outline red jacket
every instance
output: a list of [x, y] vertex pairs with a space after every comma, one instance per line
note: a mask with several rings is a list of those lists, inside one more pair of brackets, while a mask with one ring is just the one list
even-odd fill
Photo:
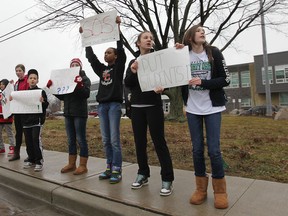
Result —
[[13, 116], [11, 115], [6, 119], [4, 119], [2, 111], [2, 105], [0, 102], [0, 124], [12, 124], [13, 122]]
[[27, 83], [28, 78], [28, 74], [27, 76], [26, 74], [22, 80], [18, 79], [15, 84], [14, 87], [14, 89], [15, 91], [28, 90], [29, 86], [28, 81]]

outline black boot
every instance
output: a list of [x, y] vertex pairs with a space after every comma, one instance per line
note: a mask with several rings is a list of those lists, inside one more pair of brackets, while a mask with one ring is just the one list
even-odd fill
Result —
[[15, 146], [14, 150], [14, 154], [9, 160], [9, 161], [13, 161], [21, 159], [20, 158], [20, 148], [16, 146]]

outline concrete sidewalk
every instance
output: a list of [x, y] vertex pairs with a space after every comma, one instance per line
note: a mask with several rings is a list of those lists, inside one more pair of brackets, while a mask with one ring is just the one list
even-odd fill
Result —
[[69, 211], [77, 215], [89, 216], [102, 215], [176, 215], [183, 216], [187, 215], [192, 216], [209, 216], [213, 215], [238, 216], [242, 215], [261, 216], [269, 215], [278, 216], [288, 215], [288, 184], [236, 177], [226, 176], [228, 196], [229, 200], [229, 208], [224, 210], [219, 210], [214, 208], [213, 192], [210, 179], [209, 185], [207, 201], [202, 204], [197, 206], [189, 204], [189, 198], [195, 187], [194, 173], [190, 171], [180, 170], [175, 169], [174, 191], [172, 195], [167, 197], [160, 197], [159, 192], [161, 186], [160, 171], [159, 167], [151, 166], [151, 176], [149, 179], [149, 185], [137, 190], [133, 190], [129, 187], [135, 179], [138, 167], [137, 164], [123, 163], [123, 179], [120, 183], [113, 185], [109, 184], [109, 181], [97, 179], [105, 166], [105, 160], [100, 158], [90, 157], [88, 164], [89, 173], [79, 176], [75, 176], [71, 173], [61, 175], [60, 170], [67, 162], [68, 153], [49, 151], [44, 151], [44, 168], [42, 172], [34, 172], [33, 169], [23, 169], [23, 160], [27, 157], [25, 149], [21, 148], [21, 160], [10, 162], [8, 160], [7, 155], [0, 155], [0, 184], [17, 189], [25, 193], [50, 203], [55, 206]]

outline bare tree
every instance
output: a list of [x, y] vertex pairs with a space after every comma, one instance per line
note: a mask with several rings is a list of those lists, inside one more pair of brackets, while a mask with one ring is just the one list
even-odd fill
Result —
[[[176, 42], [181, 42], [185, 32], [188, 28], [195, 24], [201, 23], [206, 29], [206, 33], [211, 37], [210, 44], [217, 43], [218, 47], [223, 51], [229, 46], [233, 46], [233, 41], [244, 31], [250, 28], [261, 25], [259, 18], [262, 12], [267, 16], [266, 27], [270, 26], [280, 31], [280, 26], [287, 25], [287, 9], [288, 4], [287, 0], [262, 0], [264, 9], [260, 9], [259, 0], [186, 0], [182, 1], [176, 0], [117, 0], [113, 1], [107, 0], [53, 0], [47, 1], [37, 0], [41, 8], [47, 14], [43, 19], [36, 18], [41, 22], [45, 23], [45, 29], [65, 28], [65, 27], [78, 25], [79, 21], [84, 18], [113, 9], [117, 10], [122, 18], [122, 22], [125, 47], [135, 56], [135, 51], [132, 45], [135, 40], [135, 36], [140, 32], [144, 30], [148, 30], [152, 32], [155, 38], [155, 49], [160, 50], [172, 45]], [[165, 92], [170, 99], [170, 110], [169, 119], [175, 119], [179, 120], [183, 117], [180, 87], [172, 88]], [[280, 19], [276, 19], [277, 15], [281, 15]]]

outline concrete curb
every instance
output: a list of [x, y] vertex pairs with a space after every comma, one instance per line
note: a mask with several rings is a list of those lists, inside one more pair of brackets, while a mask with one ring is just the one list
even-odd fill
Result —
[[58, 184], [53, 183], [40, 179], [33, 177], [7, 169], [0, 167], [0, 184], [3, 184], [4, 186], [13, 188], [29, 195], [37, 199], [39, 199], [73, 214], [86, 216], [105, 215], [111, 215], [115, 216], [119, 215], [132, 216], [138, 215], [143, 216], [151, 216], [162, 215], [164, 214], [149, 211], [119, 202], [115, 202], [111, 200], [100, 197]]

